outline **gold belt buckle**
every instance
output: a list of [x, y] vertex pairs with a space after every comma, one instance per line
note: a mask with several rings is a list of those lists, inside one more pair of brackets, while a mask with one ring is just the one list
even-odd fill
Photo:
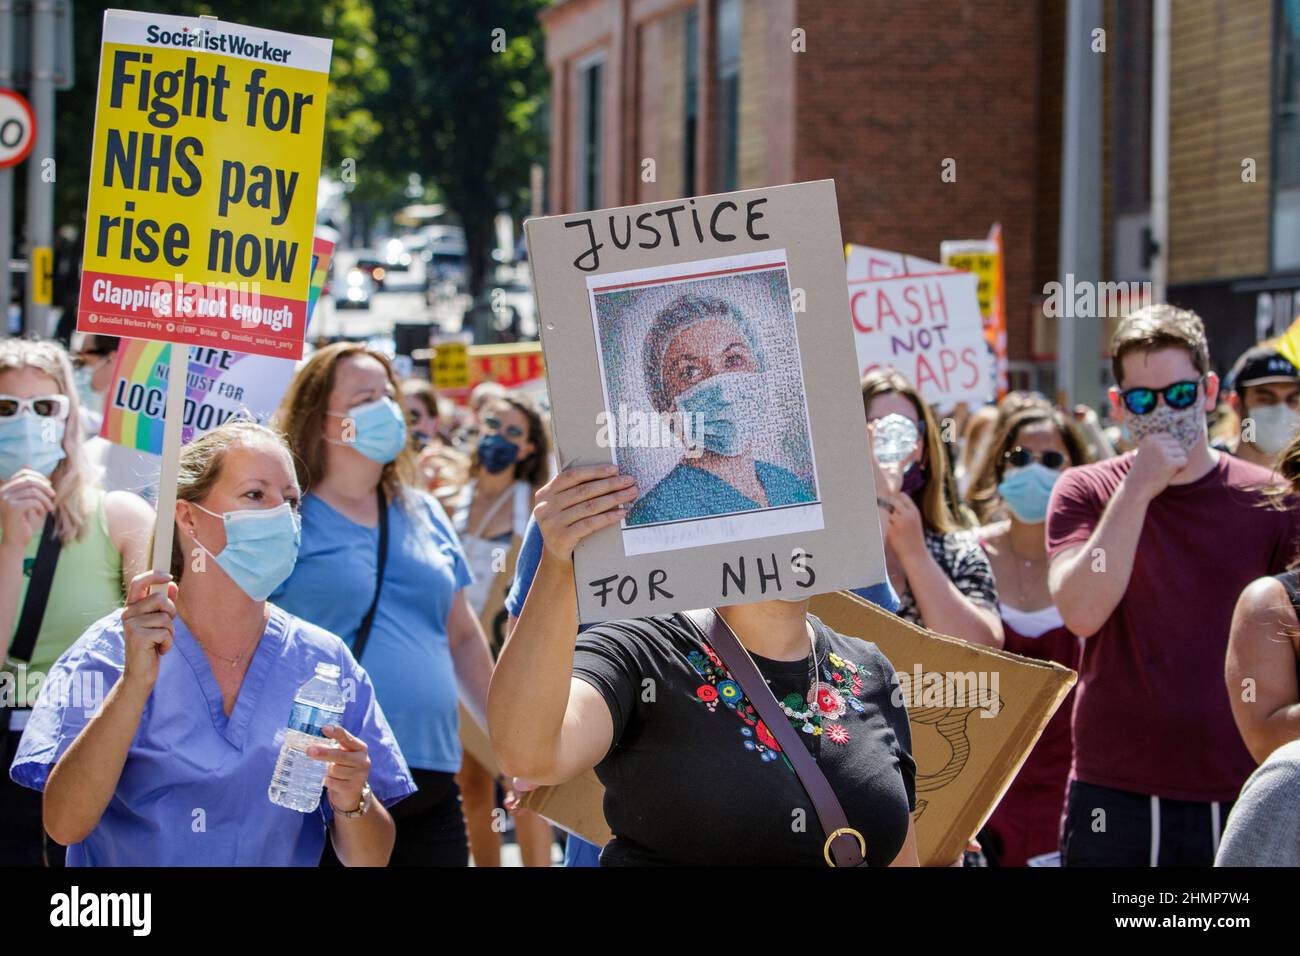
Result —
[[830, 852], [830, 846], [833, 841], [841, 835], [847, 834], [855, 837], [859, 843], [860, 851], [865, 861], [866, 852], [865, 841], [861, 833], [855, 829], [850, 827], [842, 827], [832, 832], [827, 838], [824, 845], [824, 857], [827, 865], [833, 868], [837, 867], [832, 858]]

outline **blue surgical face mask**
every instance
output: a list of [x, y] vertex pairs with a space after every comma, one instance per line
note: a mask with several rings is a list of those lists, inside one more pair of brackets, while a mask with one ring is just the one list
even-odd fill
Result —
[[7, 480], [23, 467], [28, 467], [48, 477], [65, 457], [63, 442], [66, 424], [63, 420], [39, 416], [26, 411], [0, 421], [0, 480]]
[[90, 411], [98, 413], [102, 410], [104, 403], [104, 393], [94, 391], [92, 381], [95, 372], [88, 366], [84, 365], [74, 369], [73, 381], [81, 404]]
[[287, 502], [271, 509], [245, 509], [218, 514], [191, 501], [193, 506], [212, 516], [222, 518], [227, 542], [220, 553], [214, 555], [195, 537], [196, 544], [254, 601], [263, 601], [290, 576], [296, 563], [301, 537], [300, 519]]
[[498, 433], [493, 433], [485, 436], [480, 442], [477, 449], [477, 454], [481, 465], [487, 473], [496, 474], [507, 469], [518, 460], [519, 446]]
[[705, 450], [728, 457], [738, 456], [749, 448], [755, 437], [755, 428], [766, 406], [764, 384], [760, 374], [752, 372], [730, 372], [717, 375], [696, 384], [679, 394], [675, 400], [677, 410], [684, 418], [688, 444], [702, 444]]
[[406, 420], [401, 408], [392, 398], [386, 396], [377, 400], [353, 407], [345, 414], [330, 412], [330, 416], [353, 419], [356, 432], [354, 439], [348, 442], [326, 439], [331, 443], [352, 447], [366, 457], [380, 464], [386, 464], [394, 460], [407, 443]]
[[997, 489], [1003, 501], [1014, 516], [1024, 523], [1035, 524], [1045, 521], [1051, 492], [1061, 473], [1034, 461], [1026, 467], [1007, 470]]

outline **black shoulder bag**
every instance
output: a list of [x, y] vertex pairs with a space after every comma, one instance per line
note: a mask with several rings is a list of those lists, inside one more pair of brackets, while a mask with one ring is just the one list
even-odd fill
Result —
[[354, 658], [360, 663], [373, 624], [381, 594], [388, 547], [388, 519], [386, 498], [381, 484], [377, 489], [377, 496], [379, 512], [379, 532], [377, 554], [377, 572], [375, 589], [371, 604], [361, 622], [352, 649]]
[[[46, 518], [31, 572], [26, 594], [8, 654], [9, 659], [25, 664], [30, 661], [43, 620], [61, 547], [61, 541], [56, 532], [56, 517], [51, 512]], [[0, 734], [7, 734], [14, 708], [0, 706]]]

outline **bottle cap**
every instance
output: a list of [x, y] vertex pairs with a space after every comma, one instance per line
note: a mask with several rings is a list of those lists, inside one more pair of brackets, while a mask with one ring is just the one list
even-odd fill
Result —
[[341, 674], [340, 668], [337, 664], [325, 662], [320, 662], [316, 664], [315, 671], [316, 675], [330, 679], [337, 679]]

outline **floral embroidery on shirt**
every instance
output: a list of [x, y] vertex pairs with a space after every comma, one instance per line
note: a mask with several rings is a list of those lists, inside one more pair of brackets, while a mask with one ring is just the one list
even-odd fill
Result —
[[[822, 722], [839, 719], [851, 709], [860, 714], [866, 709], [859, 699], [864, 690], [862, 675], [871, 676], [866, 669], [831, 652], [823, 669], [824, 681], [817, 681], [815, 699], [809, 702], [796, 693], [788, 694], [780, 703], [795, 728], [814, 736], [822, 736], [838, 745], [846, 745], [852, 737], [842, 724]], [[778, 742], [727, 670], [714, 650], [704, 641], [702, 651], [693, 650], [687, 655], [691, 665], [706, 682], [697, 687], [694, 695], [712, 714], [721, 702], [735, 712], [742, 722], [740, 730], [744, 749], [756, 751], [764, 762], [780, 759], [793, 773], [793, 768]]]

